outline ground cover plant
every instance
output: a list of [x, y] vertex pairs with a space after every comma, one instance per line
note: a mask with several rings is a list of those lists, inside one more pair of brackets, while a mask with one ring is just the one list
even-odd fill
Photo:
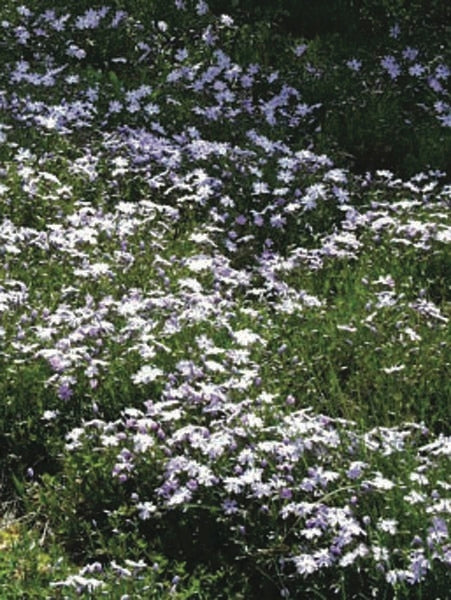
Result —
[[[0, 8], [0, 425], [1, 451], [0, 596], [5, 598], [224, 599], [254, 598], [445, 599], [449, 592], [449, 460], [451, 215], [449, 53], [443, 3], [319, 2], [311, 13], [307, 3], [233, 2], [116, 0], [109, 5], [40, 1], [20, 3], [9, 0]], [[349, 22], [332, 19], [349, 9]]]

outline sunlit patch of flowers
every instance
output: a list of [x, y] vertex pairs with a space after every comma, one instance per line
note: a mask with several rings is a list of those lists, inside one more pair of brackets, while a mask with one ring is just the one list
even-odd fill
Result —
[[[448, 563], [449, 540], [446, 522], [449, 514], [448, 485], [439, 477], [445, 475], [448, 440], [444, 436], [429, 444], [430, 433], [423, 426], [411, 424], [401, 428], [376, 428], [361, 436], [352, 423], [313, 414], [310, 410], [291, 411], [275, 425], [270, 408], [277, 399], [262, 392], [253, 401], [231, 402], [225, 393], [215, 395], [213, 402], [198, 396], [186, 397], [182, 401], [148, 402], [145, 410], [125, 411], [122, 418], [113, 423], [92, 420], [68, 436], [70, 452], [97, 452], [110, 466], [118, 485], [126, 485], [136, 518], [144, 522], [159, 521], [176, 509], [187, 516], [199, 506], [213, 502], [220, 510], [215, 519], [226, 524], [231, 534], [239, 530], [243, 531], [242, 552], [267, 566], [273, 560], [282, 564], [287, 582], [335, 567], [346, 569], [376, 569], [388, 583], [407, 582], [411, 585], [423, 581], [433, 564]], [[408, 524], [412, 520], [423, 525], [421, 531], [409, 531]], [[410, 470], [398, 469], [409, 460]], [[258, 534], [252, 529], [258, 524]]]

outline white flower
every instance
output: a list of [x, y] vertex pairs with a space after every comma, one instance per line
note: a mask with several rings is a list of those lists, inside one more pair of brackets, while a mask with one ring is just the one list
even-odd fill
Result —
[[144, 433], [136, 433], [133, 440], [134, 442], [134, 448], [136, 452], [145, 453], [148, 449], [154, 445], [154, 441], [152, 437], [148, 434]]
[[427, 496], [414, 490], [413, 490], [408, 494], [406, 494], [403, 498], [405, 501], [412, 505], [426, 502], [427, 500]]
[[191, 291], [195, 293], [201, 293], [203, 290], [202, 285], [196, 279], [192, 278], [183, 278], [179, 280], [179, 283], [180, 287], [187, 288]]
[[58, 416], [59, 412], [58, 410], [45, 410], [41, 419], [49, 421], [54, 419]]
[[156, 367], [153, 367], [149, 365], [144, 365], [137, 373], [132, 376], [133, 383], [138, 384], [142, 383], [146, 384], [154, 381], [163, 374], [162, 370]]
[[389, 374], [401, 371], [405, 369], [405, 365], [395, 365], [391, 367], [386, 367], [382, 369], [385, 372], [383, 373]]
[[233, 332], [233, 336], [236, 342], [241, 346], [246, 347], [253, 344], [257, 342], [263, 343], [265, 341], [260, 336], [248, 329], [243, 329]]
[[394, 483], [386, 478], [383, 477], [381, 473], [376, 473], [376, 474], [375, 478], [369, 481], [370, 484], [377, 489], [386, 491], [387, 490], [391, 490], [395, 485]]
[[151, 514], [155, 513], [157, 509], [157, 508], [153, 503], [149, 502], [146, 502], [148, 501], [137, 504], [137, 507], [139, 511], [139, 518], [143, 520], [146, 520], [150, 518]]
[[415, 332], [416, 331], [409, 327], [406, 327], [404, 331], [407, 335], [411, 341], [421, 341], [421, 336]]
[[190, 501], [192, 497], [192, 493], [189, 489], [185, 488], [181, 488], [177, 490], [167, 502], [167, 506], [170, 507], [178, 506], [178, 505], [186, 503]]
[[216, 361], [212, 360], [206, 360], [204, 363], [208, 371], [214, 372], [218, 372], [222, 373], [226, 372], [226, 370], [223, 365]]
[[392, 535], [394, 535], [397, 531], [397, 520], [393, 519], [382, 519], [382, 518], [378, 520], [377, 526], [379, 530], [386, 532]]
[[228, 15], [224, 14], [223, 13], [220, 17], [221, 24], [222, 24], [229, 27], [233, 25], [234, 23], [233, 18]]
[[308, 575], [316, 571], [318, 567], [314, 558], [309, 554], [302, 554], [293, 558], [293, 559], [297, 572], [301, 575]]
[[200, 272], [204, 270], [209, 269], [213, 266], [213, 260], [211, 257], [204, 255], [199, 255], [191, 257], [187, 261], [187, 266], [189, 270], [195, 273]]

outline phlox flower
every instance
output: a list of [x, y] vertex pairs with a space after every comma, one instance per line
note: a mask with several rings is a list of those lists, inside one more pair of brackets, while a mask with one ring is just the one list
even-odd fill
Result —
[[353, 550], [343, 555], [339, 562], [340, 567], [345, 567], [353, 564], [356, 560], [358, 558], [364, 557], [368, 555], [369, 551], [366, 545], [361, 543]]
[[42, 419], [46, 421], [50, 421], [54, 419], [58, 416], [59, 412], [58, 410], [45, 410], [43, 414]]
[[101, 563], [97, 561], [96, 561], [92, 563], [89, 563], [83, 567], [80, 571], [80, 574], [83, 575], [95, 573], [99, 573], [103, 571], [103, 568]]
[[220, 17], [220, 20], [221, 24], [227, 27], [231, 27], [234, 23], [234, 21], [232, 17], [226, 14], [222, 14]]
[[408, 46], [403, 50], [402, 55], [404, 59], [411, 61], [415, 60], [419, 53], [419, 50]]
[[153, 447], [155, 442], [153, 437], [146, 433], [136, 433], [133, 440], [134, 442], [134, 451], [141, 453], [145, 453], [149, 448]]
[[140, 368], [138, 372], [133, 375], [131, 379], [132, 379], [133, 383], [138, 384], [147, 384], [152, 382], [159, 378], [163, 374], [162, 370], [156, 367], [149, 365], [145, 365]]
[[448, 104], [440, 100], [434, 103], [434, 108], [436, 112], [440, 114], [446, 111], [446, 110], [450, 108]]
[[408, 71], [411, 76], [416, 77], [421, 77], [421, 76], [425, 71], [425, 67], [419, 63], [415, 63], [415, 64], [409, 67]]
[[428, 530], [428, 538], [427, 538], [429, 546], [433, 546], [441, 542], [446, 542], [449, 537], [447, 523], [443, 518], [434, 516], [432, 520], [432, 526]]
[[308, 46], [305, 44], [298, 44], [294, 49], [294, 53], [298, 58], [302, 56], [305, 52], [306, 51]]
[[238, 344], [242, 346], [246, 347], [255, 343], [265, 343], [262, 337], [248, 329], [243, 329], [233, 332], [233, 337]]
[[406, 368], [405, 365], [395, 365], [391, 367], [386, 367], [382, 369], [385, 372], [383, 373], [390, 374], [395, 373], [403, 370]]
[[93, 593], [97, 589], [104, 587], [106, 585], [103, 581], [90, 577], [91, 578], [84, 577], [80, 575], [70, 575], [64, 580], [54, 582], [50, 582], [50, 587], [65, 587], [67, 586], [75, 588], [78, 594], [85, 592], [89, 593]]
[[70, 386], [70, 382], [68, 381], [64, 381], [59, 385], [58, 389], [57, 394], [60, 399], [64, 401], [66, 401], [70, 399], [74, 393], [73, 390]]
[[76, 58], [80, 60], [86, 57], [86, 51], [83, 49], [74, 44], [70, 44], [66, 51], [66, 53], [68, 56]]
[[225, 514], [229, 516], [235, 513], [239, 512], [238, 506], [236, 500], [233, 500], [229, 498], [222, 503], [222, 507]]
[[450, 76], [451, 72], [450, 68], [446, 65], [444, 64], [440, 64], [436, 67], [435, 72], [435, 76], [438, 80], [445, 79], [445, 80]]
[[252, 186], [253, 188], [253, 194], [257, 195], [262, 194], [266, 194], [270, 193], [270, 190], [267, 184], [264, 182], [258, 181], [260, 182], [254, 182]]
[[348, 67], [350, 69], [355, 72], [359, 72], [361, 68], [362, 64], [363, 63], [359, 60], [354, 58], [347, 61], [346, 64]]
[[425, 577], [431, 566], [430, 561], [426, 559], [424, 555], [423, 550], [418, 550], [411, 553], [409, 568], [406, 573], [406, 579], [408, 583], [412, 585], [422, 581]]
[[27, 45], [28, 42], [31, 36], [30, 32], [23, 26], [17, 26], [14, 31], [17, 41], [22, 45]]
[[396, 519], [382, 519], [382, 518], [378, 520], [377, 524], [377, 528], [381, 531], [386, 532], [392, 535], [394, 535], [397, 531], [397, 527], [398, 523]]
[[390, 77], [394, 80], [400, 75], [401, 71], [400, 67], [395, 58], [391, 55], [387, 55], [381, 59], [380, 63], [382, 67], [386, 70]]
[[168, 509], [176, 506], [185, 504], [191, 501], [192, 497], [192, 491], [185, 487], [181, 487], [174, 492], [166, 502]]
[[199, 0], [197, 3], [196, 7], [196, 11], [197, 15], [202, 16], [208, 13], [209, 9], [208, 4], [203, 0]]
[[335, 168], [330, 170], [325, 174], [324, 179], [329, 181], [329, 180], [335, 183], [339, 183], [344, 184], [346, 183], [348, 178], [345, 169]]
[[377, 545], [372, 544], [371, 551], [373, 556], [376, 561], [381, 562], [388, 562], [390, 556], [387, 548]]
[[396, 23], [390, 28], [389, 33], [390, 37], [394, 39], [397, 39], [399, 36], [401, 31], [400, 27], [398, 23]]
[[107, 13], [110, 9], [108, 7], [104, 7], [98, 10], [89, 9], [82, 15], [76, 18], [75, 25], [76, 29], [84, 30], [85, 29], [94, 29], [98, 27], [101, 20]]
[[139, 518], [142, 520], [148, 520], [151, 516], [153, 514], [157, 511], [157, 509], [156, 505], [151, 502], [147, 501], [145, 502], [141, 502], [136, 505], [137, 510], [138, 508], [139, 514]]
[[304, 553], [294, 557], [292, 560], [298, 573], [303, 576], [311, 574], [318, 570], [318, 566], [316, 561], [312, 555]]
[[111, 561], [110, 565], [115, 574], [122, 578], [126, 577], [130, 577], [132, 576], [132, 572], [130, 569], [123, 567], [118, 564], [113, 560], [114, 561]]
[[436, 77], [429, 77], [428, 80], [428, 84], [430, 88], [434, 91], [439, 93], [443, 91], [443, 87], [439, 81]]
[[347, 472], [347, 476], [352, 480], [356, 479], [360, 477], [364, 468], [367, 467], [367, 463], [360, 461], [355, 461], [350, 464]]
[[177, 50], [175, 54], [175, 59], [180, 62], [184, 61], [187, 57], [188, 59], [188, 52], [186, 48], [181, 48]]
[[441, 123], [443, 127], [451, 127], [451, 113], [447, 113], [449, 114], [439, 115], [437, 118]]
[[286, 218], [284, 217], [280, 214], [275, 214], [271, 216], [270, 221], [271, 226], [277, 229], [283, 229], [283, 228], [286, 224]]
[[121, 22], [122, 21], [127, 17], [127, 13], [126, 12], [121, 10], [117, 10], [114, 15], [112, 20], [110, 26], [113, 29], [117, 28]]
[[366, 482], [377, 489], [383, 491], [387, 491], [392, 489], [396, 486], [392, 481], [386, 478], [380, 473], [376, 473], [374, 478]]
[[157, 22], [156, 25], [157, 30], [163, 32], [163, 33], [167, 31], [168, 27], [168, 24], [164, 21], [161, 20]]
[[33, 13], [25, 6], [23, 5], [21, 5], [16, 8], [18, 14], [26, 18], [32, 16]]
[[56, 18], [54, 11], [46, 11], [49, 13], [53, 13], [53, 18], [49, 18], [48, 21], [52, 29], [59, 32], [64, 31], [66, 26], [66, 22], [70, 19], [70, 14], [65, 14], [58, 18]]
[[309, 527], [304, 529], [303, 529], [299, 532], [305, 539], [309, 540], [313, 540], [318, 538], [322, 536], [323, 532], [321, 528], [317, 527]]

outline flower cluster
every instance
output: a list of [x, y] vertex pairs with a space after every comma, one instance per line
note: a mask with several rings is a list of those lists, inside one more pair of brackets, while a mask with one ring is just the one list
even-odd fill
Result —
[[[149, 559], [155, 552], [185, 561], [189, 527], [191, 552], [215, 553], [234, 572], [237, 564], [267, 574], [283, 597], [344, 592], [362, 576], [361, 596], [399, 594], [440, 581], [451, 556], [446, 521], [449, 515], [447, 408], [449, 301], [450, 187], [443, 172], [429, 168], [404, 180], [386, 168], [360, 175], [317, 147], [327, 105], [308, 100], [296, 77], [319, 86], [326, 75], [312, 64], [315, 44], [289, 42], [297, 73], [258, 64], [233, 51], [241, 30], [228, 15], [215, 16], [206, 2], [174, 1], [165, 20], [141, 21], [134, 15], [105, 6], [73, 15], [55, 8], [39, 13], [24, 6], [8, 9], [0, 26], [11, 49], [0, 75], [0, 106], [5, 122], [0, 124], [0, 343], [6, 472], [27, 473], [29, 500], [67, 545], [92, 534], [92, 545], [81, 553], [86, 566], [49, 584], [53, 590], [95, 595], [157, 577]], [[419, 49], [408, 46], [378, 57], [376, 79], [383, 96], [408, 78], [427, 88], [425, 111], [449, 128], [448, 67], [440, 57], [428, 62]], [[353, 80], [365, 72], [365, 57], [356, 56], [339, 65]], [[136, 542], [137, 551], [124, 557], [127, 535]], [[66, 512], [45, 514], [57, 497]], [[203, 530], [208, 526], [220, 542], [216, 549]], [[176, 574], [167, 594], [174, 594], [180, 579]], [[116, 550], [108, 541], [120, 537]]]

